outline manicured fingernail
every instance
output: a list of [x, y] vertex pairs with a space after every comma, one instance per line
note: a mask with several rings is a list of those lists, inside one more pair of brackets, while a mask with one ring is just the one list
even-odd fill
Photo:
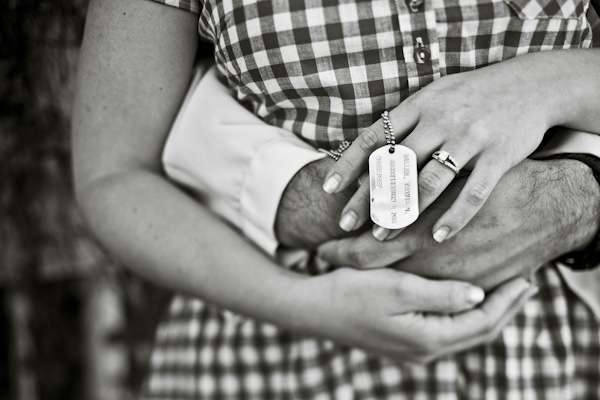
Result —
[[434, 240], [439, 243], [443, 242], [448, 236], [450, 232], [449, 228], [445, 226], [444, 226], [435, 231], [433, 235]]
[[356, 224], [357, 220], [357, 216], [355, 212], [353, 211], [348, 211], [348, 212], [344, 214], [339, 224], [341, 229], [342, 229], [347, 232], [352, 231]]
[[469, 290], [468, 295], [468, 299], [471, 304], [475, 305], [480, 303], [484, 300], [485, 296], [485, 294], [484, 290], [478, 287], [472, 286]]
[[384, 241], [389, 235], [391, 231], [387, 229], [380, 226], [375, 226], [373, 230], [373, 235], [376, 239], [380, 241]]
[[341, 180], [341, 176], [338, 174], [333, 174], [333, 175], [326, 179], [323, 185], [323, 190], [327, 193], [331, 194], [335, 192], [336, 189], [340, 186]]
[[539, 286], [534, 284], [529, 283], [531, 284], [530, 285], [528, 289], [529, 291], [529, 296], [531, 296], [531, 297], [535, 295], [539, 292]]
[[539, 286], [534, 286], [531, 290], [531, 294], [532, 296], [536, 295], [539, 291], [540, 290]]
[[357, 182], [359, 186], [361, 186], [367, 182], [368, 182], [369, 178], [369, 176], [367, 175], [362, 175], [358, 178]]

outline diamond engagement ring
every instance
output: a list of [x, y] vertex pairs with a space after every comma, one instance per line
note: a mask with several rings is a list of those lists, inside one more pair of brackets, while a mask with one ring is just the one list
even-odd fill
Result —
[[431, 157], [432, 158], [444, 165], [450, 169], [456, 174], [460, 173], [460, 169], [457, 165], [455, 160], [450, 155], [447, 151], [441, 150], [433, 153]]

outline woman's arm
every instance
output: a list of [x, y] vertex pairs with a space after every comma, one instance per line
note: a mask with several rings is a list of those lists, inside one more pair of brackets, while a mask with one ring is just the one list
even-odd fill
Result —
[[162, 285], [201, 297], [220, 306], [285, 327], [314, 334], [390, 356], [423, 360], [489, 340], [532, 293], [523, 280], [516, 280], [503, 287], [478, 308], [453, 316], [413, 313], [415, 309], [434, 312], [456, 312], [471, 308], [482, 300], [481, 290], [463, 282], [431, 281], [413, 275], [391, 271], [359, 271], [342, 269], [328, 275], [312, 278], [299, 276], [280, 268], [167, 181], [161, 174], [160, 153], [165, 137], [188, 83], [196, 42], [196, 19], [192, 15], [147, 1], [131, 0], [92, 0], [82, 48], [73, 127], [73, 157], [76, 193], [87, 223], [102, 244], [130, 268]]
[[[457, 199], [433, 226], [433, 237], [438, 243], [451, 238], [461, 230], [481, 208], [502, 176], [510, 169], [529, 156], [538, 148], [549, 128], [563, 126], [600, 134], [600, 49], [571, 49], [529, 53], [472, 71], [444, 76], [408, 98], [388, 114], [395, 130], [397, 142], [415, 151], [420, 170], [418, 175], [419, 210], [423, 211], [437, 199], [456, 177], [457, 171], [431, 158], [437, 150], [444, 150], [453, 157], [454, 168], [471, 170], [469, 178]], [[328, 174], [324, 187], [327, 192], [334, 193], [347, 188], [363, 173], [371, 153], [386, 143], [382, 119], [363, 131]], [[368, 219], [369, 187], [366, 185], [359, 189], [344, 211], [346, 219], [351, 216], [354, 222], [347, 230], [358, 229]], [[378, 227], [373, 232], [381, 241], [392, 237], [389, 230]]]
[[[197, 43], [197, 16], [148, 1], [95, 1], [91, 3], [81, 55], [73, 128], [73, 158], [76, 194], [84, 216], [90, 228], [107, 250], [138, 273], [175, 290], [202, 296], [223, 306], [257, 317], [288, 325], [293, 322], [286, 312], [290, 290], [297, 277], [276, 267], [268, 258], [254, 249], [233, 231], [164, 179], [161, 172], [160, 155], [165, 137], [189, 82]], [[247, 282], [243, 296], [233, 289], [242, 282]], [[282, 298], [277, 304], [267, 300], [272, 297]]]

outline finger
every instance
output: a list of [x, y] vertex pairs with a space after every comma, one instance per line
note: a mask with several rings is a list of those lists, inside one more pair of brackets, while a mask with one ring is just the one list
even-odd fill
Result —
[[[469, 337], [468, 336], [449, 345], [445, 346], [437, 352], [426, 357], [426, 362], [436, 359], [444, 355], [451, 354], [475, 347], [476, 346], [493, 341], [502, 330], [515, 316], [532, 297], [538, 292], [538, 288], [534, 286], [526, 290], [517, 298], [497, 321], [491, 325], [488, 332]], [[463, 321], [455, 321], [456, 323], [464, 325], [470, 323]]]
[[524, 300], [523, 296], [527, 296], [531, 288], [531, 284], [522, 278], [517, 278], [501, 286], [488, 295], [487, 299], [481, 306], [476, 309], [454, 316], [451, 321], [453, 329], [444, 329], [442, 339], [443, 343], [450, 345], [454, 345], [460, 342], [464, 342], [471, 338], [491, 335], [496, 327], [517, 311], [519, 306]]
[[366, 222], [369, 217], [370, 193], [370, 189], [369, 185], [361, 185], [357, 190], [343, 210], [339, 224], [342, 229], [347, 232], [355, 230], [361, 227]]
[[378, 225], [374, 225], [372, 230], [373, 236], [373, 237], [379, 241], [383, 241], [387, 239], [392, 232], [392, 230], [382, 227]]
[[485, 293], [483, 289], [466, 282], [446, 280], [430, 280], [416, 275], [405, 273], [398, 273], [396, 279], [392, 282], [393, 290], [398, 301], [401, 301], [405, 310], [424, 312], [447, 313], [454, 313], [464, 311], [472, 308], [483, 301], [485, 297]]
[[507, 170], [491, 162], [485, 162], [483, 158], [478, 160], [476, 165], [459, 195], [452, 205], [439, 219], [434, 225], [433, 230], [433, 237], [437, 242], [441, 242], [452, 237], [462, 229], [475, 215], [481, 208], [487, 200], [500, 179]]
[[373, 237], [379, 241], [382, 241], [391, 240], [397, 237], [405, 228], [398, 229], [394, 230], [392, 230], [376, 225], [374, 225], [372, 230], [373, 234]]
[[[323, 186], [324, 191], [331, 194], [340, 192], [346, 188], [357, 179], [360, 174], [364, 171], [368, 163], [368, 159], [372, 152], [386, 144], [383, 122], [380, 119], [371, 126], [362, 130], [356, 139], [333, 166], [326, 177]], [[409, 112], [412, 107], [407, 107], [402, 104], [388, 114], [394, 128], [395, 134], [397, 138], [403, 137], [416, 123], [418, 116], [417, 112]]]
[[405, 228], [401, 228], [401, 229], [394, 230], [390, 232], [390, 234], [383, 240], [392, 240], [396, 238], [399, 234], [403, 232]]
[[358, 181], [358, 186], [362, 186], [369, 183], [369, 173], [367, 172], [365, 172], [359, 176]]
[[327, 242], [318, 247], [318, 255], [334, 265], [341, 266], [349, 266], [362, 269], [381, 268], [407, 257], [420, 250], [422, 246], [422, 237], [418, 235], [405, 235], [392, 242], [388, 241], [384, 242], [376, 241], [370, 232], [365, 232], [359, 236]]
[[400, 142], [400, 145], [408, 147], [415, 152], [417, 160], [417, 168], [420, 170], [429, 160], [433, 153], [442, 147], [443, 141], [443, 136], [436, 132], [430, 127], [419, 124], [414, 129], [405, 139]]
[[[419, 174], [417, 183], [418, 187], [419, 213], [421, 213], [431, 205], [453, 181], [456, 177], [456, 173], [446, 166], [434, 159], [431, 159], [423, 168]], [[456, 162], [460, 168], [466, 164], [469, 161], [462, 159]]]

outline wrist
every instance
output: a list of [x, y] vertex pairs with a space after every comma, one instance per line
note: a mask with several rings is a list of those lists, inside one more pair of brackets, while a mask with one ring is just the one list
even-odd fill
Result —
[[[574, 250], [561, 256], [558, 260], [574, 270], [588, 270], [597, 267], [600, 263], [600, 233], [599, 229], [600, 221], [600, 212], [597, 210], [600, 206], [598, 206], [590, 213], [593, 218], [589, 225], [584, 223], [583, 226], [583, 239], [584, 244], [580, 246], [576, 246]], [[581, 175], [585, 176], [586, 172], [590, 172], [594, 178], [593, 182], [590, 182], [589, 188], [594, 192], [600, 192], [600, 158], [589, 154], [575, 153], [567, 153], [554, 156], [553, 158], [574, 160], [584, 165], [589, 168]], [[600, 201], [597, 200], [592, 203], [598, 205]], [[590, 239], [590, 229], [592, 237]]]
[[590, 167], [580, 161], [568, 159], [549, 160], [557, 167], [556, 175], [549, 177], [554, 182], [559, 185], [554, 192], [554, 199], [556, 207], [556, 213], [559, 217], [557, 221], [560, 227], [556, 249], [558, 253], [556, 257], [567, 253], [585, 248], [596, 235], [600, 226], [600, 186], [597, 182]]
[[313, 248], [325, 241], [341, 237], [347, 234], [339, 228], [339, 219], [342, 210], [351, 196], [353, 188], [334, 195], [327, 194], [322, 188], [323, 181], [328, 171], [335, 161], [327, 157], [308, 164], [299, 171], [292, 179], [284, 191], [278, 209], [275, 224], [275, 231], [279, 242], [288, 247], [296, 247]]
[[289, 318], [290, 323], [288, 328], [294, 331], [326, 338], [331, 338], [333, 336], [333, 322], [337, 322], [335, 317], [339, 316], [332, 317], [329, 313], [333, 306], [330, 295], [332, 293], [329, 274], [312, 276], [297, 281], [292, 285], [288, 286], [288, 292], [292, 305], [288, 312], [294, 318]]

